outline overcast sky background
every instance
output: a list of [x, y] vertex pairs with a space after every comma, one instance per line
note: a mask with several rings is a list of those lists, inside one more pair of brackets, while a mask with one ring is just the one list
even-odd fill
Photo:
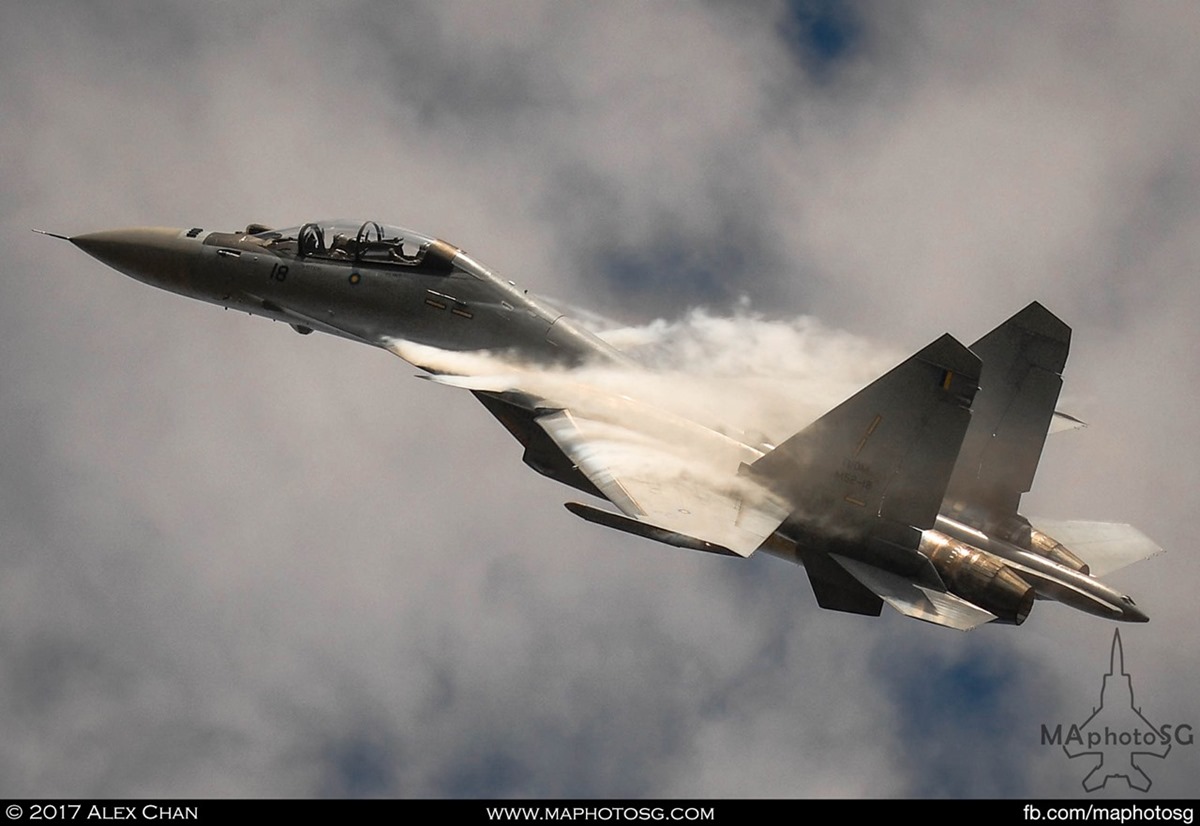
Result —
[[[969, 343], [1031, 300], [1039, 299], [1074, 328], [1063, 406], [1091, 427], [1051, 438], [1025, 513], [1133, 522], [1169, 551], [1110, 577], [1153, 617], [1121, 632], [1138, 703], [1151, 722], [1200, 726], [1196, 538], [1200, 285], [1200, 7], [1193, 3], [954, 3], [353, 3], [31, 2], [0, 5], [0, 795], [19, 796], [1068, 796], [1082, 793], [1083, 764], [1039, 743], [1039, 724], [1082, 722], [1098, 702], [1114, 624], [1042, 602], [1022, 628], [986, 627], [965, 635], [898, 617], [864, 618], [819, 610], [803, 571], [766, 557], [741, 563], [667, 548], [580, 522], [560, 506], [575, 495], [521, 466], [519, 448], [469, 395], [420, 381], [393, 355], [154, 291], [29, 228], [75, 233], [140, 224], [234, 230], [254, 221], [283, 226], [336, 215], [406, 225], [449, 239], [519, 284], [638, 325], [665, 318], [675, 366], [855, 382], [947, 331]], [[1157, 796], [1194, 796], [1200, 764], [1195, 744], [1143, 762]], [[1130, 793], [1118, 780], [1096, 798]]]

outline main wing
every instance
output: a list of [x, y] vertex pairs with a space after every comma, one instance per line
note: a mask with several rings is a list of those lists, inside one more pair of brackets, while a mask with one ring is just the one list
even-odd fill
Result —
[[[787, 515], [787, 509], [763, 487], [737, 473], [740, 465], [757, 457], [755, 450], [699, 425], [623, 399], [610, 397], [602, 410], [560, 410], [537, 418], [537, 423], [611, 503], [636, 524], [709, 544], [747, 558], [771, 535]], [[609, 525], [658, 539], [634, 526]], [[572, 509], [577, 514], [589, 519], [591, 515]]]
[[[472, 391], [526, 447], [526, 462], [544, 474], [588, 492], [598, 492], [619, 510], [619, 515], [572, 502], [570, 512], [596, 523], [682, 547], [749, 557], [788, 516], [788, 507], [764, 484], [739, 472], [742, 465], [754, 462], [763, 455], [754, 448], [668, 411], [582, 383], [569, 373], [551, 370], [528, 370], [504, 364], [506, 372], [432, 375], [430, 381]], [[405, 358], [412, 355], [411, 348], [400, 346], [396, 351]]]
[[797, 543], [819, 604], [830, 609], [877, 615], [884, 601], [908, 616], [965, 630], [996, 616], [947, 592], [938, 575], [914, 547], [922, 529], [932, 525], [969, 419], [968, 407], [977, 385], [978, 359], [952, 338], [944, 336], [766, 455], [734, 439], [663, 410], [583, 384], [570, 374], [551, 370], [525, 370], [509, 364], [458, 358], [436, 362], [426, 353], [398, 344], [398, 355], [442, 372], [426, 378], [441, 384], [471, 390], [524, 446], [526, 463], [549, 477], [610, 500], [619, 513], [571, 502], [567, 509], [589, 521], [675, 546], [721, 554], [748, 557], [783, 526], [816, 520], [827, 541]]

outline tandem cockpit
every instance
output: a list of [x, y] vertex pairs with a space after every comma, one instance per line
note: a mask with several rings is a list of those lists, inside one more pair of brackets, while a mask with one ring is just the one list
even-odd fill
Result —
[[452, 261], [460, 251], [446, 242], [403, 228], [370, 221], [360, 223], [342, 220], [328, 220], [307, 223], [297, 227], [278, 229], [252, 224], [245, 229], [248, 236], [275, 254], [285, 257], [409, 269], [431, 274], [446, 274], [453, 269]]

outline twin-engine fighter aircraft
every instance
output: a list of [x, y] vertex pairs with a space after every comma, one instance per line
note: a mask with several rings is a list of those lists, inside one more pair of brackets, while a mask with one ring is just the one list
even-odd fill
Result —
[[[525, 464], [551, 478], [613, 504], [615, 511], [573, 501], [565, 507], [590, 522], [679, 547], [744, 558], [760, 551], [803, 564], [821, 607], [877, 617], [885, 602], [907, 616], [962, 630], [990, 622], [1020, 625], [1037, 599], [1051, 599], [1111, 620], [1145, 622], [1148, 617], [1131, 599], [1096, 578], [1162, 550], [1128, 524], [1027, 519], [1017, 512], [1021, 495], [1030, 489], [1059, 394], [1071, 330], [1035, 301], [968, 348], [947, 333], [778, 446], [751, 444], [653, 406], [585, 384], [560, 367], [596, 362], [638, 369], [634, 361], [552, 306], [503, 279], [457, 247], [421, 233], [373, 222], [321, 221], [279, 231], [254, 223], [241, 232], [140, 228], [59, 237], [135, 279], [179, 294], [288, 323], [299, 333], [324, 332], [385, 348], [429, 372], [432, 381], [468, 390], [523, 444]], [[448, 351], [490, 351], [504, 360], [447, 358]]]

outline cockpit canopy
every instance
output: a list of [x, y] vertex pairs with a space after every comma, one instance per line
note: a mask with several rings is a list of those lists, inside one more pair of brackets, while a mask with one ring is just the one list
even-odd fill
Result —
[[254, 225], [247, 228], [253, 238], [270, 250], [279, 255], [419, 269], [431, 273], [448, 273], [452, 268], [452, 261], [459, 251], [447, 243], [411, 230], [370, 221], [362, 223], [335, 219], [308, 223], [301, 226], [283, 229], [267, 229]]

